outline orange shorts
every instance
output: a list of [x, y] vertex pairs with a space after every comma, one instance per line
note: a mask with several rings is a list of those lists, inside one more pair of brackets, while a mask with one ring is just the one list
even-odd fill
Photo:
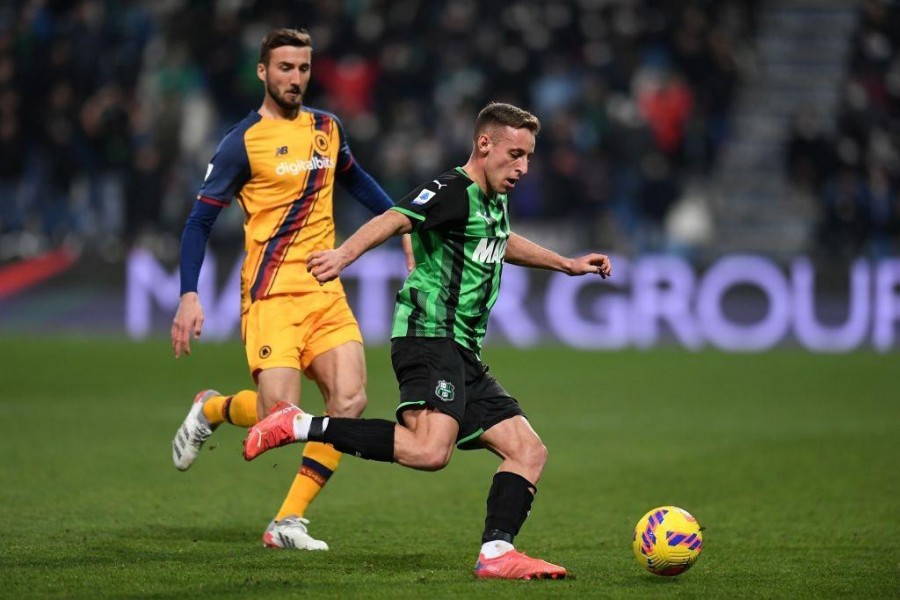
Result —
[[254, 381], [261, 370], [277, 367], [295, 368], [305, 372], [315, 357], [348, 342], [354, 341], [362, 343], [362, 336], [357, 322], [343, 294], [321, 293], [277, 295], [255, 301], [242, 316], [242, 332], [249, 368]]

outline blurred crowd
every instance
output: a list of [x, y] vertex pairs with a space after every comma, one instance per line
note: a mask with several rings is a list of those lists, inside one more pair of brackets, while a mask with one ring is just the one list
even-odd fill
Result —
[[807, 111], [797, 115], [788, 145], [787, 154], [790, 182], [800, 191], [813, 195], [820, 207], [816, 243], [821, 254], [842, 261], [863, 255], [875, 258], [896, 255], [900, 250], [900, 197], [897, 190], [900, 185], [900, 44], [900, 4], [878, 0], [868, 0], [863, 3], [859, 25], [851, 40], [846, 78], [840, 93], [840, 102], [834, 128], [824, 119], [829, 116]]
[[[281, 26], [304, 27], [311, 32], [315, 50], [309, 104], [339, 114], [358, 161], [397, 199], [423, 179], [467, 160], [474, 116], [487, 100], [511, 101], [535, 112], [544, 124], [531, 174], [517, 187], [512, 208], [516, 225], [559, 233], [568, 243], [640, 251], [667, 249], [662, 223], [690, 180], [707, 176], [728, 133], [729, 116], [741, 74], [742, 56], [752, 52], [756, 0], [570, 0], [565, 2], [445, 0], [309, 0], [305, 1], [179, 0], [11, 0], [0, 7], [0, 260], [28, 255], [65, 242], [92, 248], [114, 260], [135, 243], [147, 244], [162, 256], [175, 257], [181, 228], [216, 144], [227, 129], [260, 104], [263, 91], [255, 73], [260, 39], [268, 29]], [[894, 133], [879, 128], [897, 109], [893, 94], [900, 76], [892, 51], [897, 31], [884, 31], [884, 15], [873, 14], [859, 34], [840, 132], [856, 142], [856, 161], [839, 170], [870, 195], [882, 194], [878, 181], [895, 176], [893, 161], [866, 161], [865, 156], [879, 151], [878, 137]], [[817, 171], [809, 178], [834, 209], [836, 227], [844, 228], [845, 180]], [[338, 225], [345, 234], [370, 215], [351, 201], [338, 198]], [[232, 242], [240, 233], [240, 211], [225, 211], [213, 240]]]

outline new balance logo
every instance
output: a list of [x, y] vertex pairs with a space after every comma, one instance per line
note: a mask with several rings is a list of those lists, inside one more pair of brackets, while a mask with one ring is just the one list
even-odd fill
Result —
[[482, 238], [479, 242], [472, 254], [472, 260], [482, 263], [489, 264], [494, 264], [502, 262], [507, 244], [507, 240], [495, 238], [491, 239], [486, 238]]
[[275, 149], [275, 156], [282, 156], [287, 154], [288, 152], [288, 147], [286, 146], [282, 146]]

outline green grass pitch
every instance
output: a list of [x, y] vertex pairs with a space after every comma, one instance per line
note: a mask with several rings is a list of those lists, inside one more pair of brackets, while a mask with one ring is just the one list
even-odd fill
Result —
[[[497, 459], [485, 452], [457, 452], [446, 470], [429, 474], [348, 457], [310, 512], [312, 532], [332, 544], [327, 554], [262, 549], [261, 532], [278, 507], [299, 462], [300, 446], [282, 448], [248, 465], [239, 455], [243, 431], [226, 425], [216, 432], [191, 470], [181, 474], [171, 466], [170, 441], [195, 392], [205, 386], [233, 392], [249, 384], [240, 344], [195, 344], [192, 358], [173, 361], [165, 341], [137, 344], [119, 340], [0, 339], [0, 413], [4, 427], [0, 439], [0, 595], [7, 597], [349, 598], [452, 597], [756, 598], [897, 597], [900, 593], [900, 371], [896, 355], [815, 356], [790, 350], [754, 356], [672, 351], [591, 353], [552, 348], [525, 351], [490, 347], [483, 354], [492, 371], [521, 402], [551, 453], [531, 515], [516, 542], [523, 551], [567, 566], [575, 577], [564, 581], [486, 582], [471, 577], [484, 517], [484, 502]], [[705, 525], [703, 553], [694, 569], [677, 578], [659, 578], [642, 571], [631, 554], [632, 527], [648, 509], [670, 503], [691, 511]], [[369, 350], [369, 417], [391, 418], [397, 392], [386, 347]], [[320, 410], [319, 393], [305, 380], [305, 406]]]

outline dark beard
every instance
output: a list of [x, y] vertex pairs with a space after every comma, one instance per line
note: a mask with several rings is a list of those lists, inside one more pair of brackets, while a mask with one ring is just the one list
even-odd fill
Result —
[[278, 90], [267, 84], [267, 90], [269, 95], [280, 108], [286, 111], [296, 111], [301, 107], [303, 95], [302, 89], [298, 95], [298, 99], [296, 103], [289, 102], [283, 97], [278, 94]]

